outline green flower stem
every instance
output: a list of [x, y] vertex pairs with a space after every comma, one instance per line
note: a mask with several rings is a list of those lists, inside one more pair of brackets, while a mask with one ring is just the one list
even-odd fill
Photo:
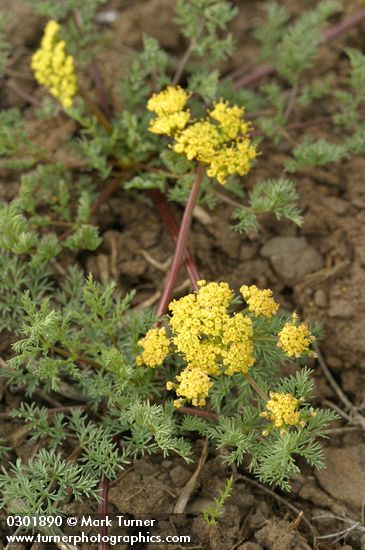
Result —
[[101, 364], [93, 360], [86, 357], [80, 355], [76, 355], [67, 351], [52, 345], [51, 347], [50, 345], [50, 350], [59, 355], [66, 358], [70, 358], [80, 363], [85, 364], [98, 369], [103, 368]]
[[103, 113], [87, 93], [87, 92], [80, 87], [78, 93], [82, 98], [91, 112], [96, 118], [101, 127], [103, 127], [106, 132], [111, 133], [112, 131], [112, 126], [106, 117]]
[[179, 63], [174, 77], [172, 82], [172, 86], [176, 86], [179, 82], [186, 66], [190, 59], [196, 44], [196, 39], [192, 39], [185, 53], [181, 59]]
[[194, 209], [199, 192], [201, 183], [204, 173], [204, 167], [200, 164], [198, 164], [195, 179], [193, 183], [189, 198], [185, 209], [180, 229], [176, 244], [176, 247], [172, 264], [165, 287], [165, 288], [157, 309], [157, 315], [158, 317], [165, 313], [172, 296], [175, 285], [183, 259], [185, 252]]
[[250, 374], [246, 373], [248, 374], [244, 374], [244, 376], [246, 380], [250, 385], [257, 393], [266, 402], [270, 399], [268, 397], [266, 394], [253, 378], [252, 378]]

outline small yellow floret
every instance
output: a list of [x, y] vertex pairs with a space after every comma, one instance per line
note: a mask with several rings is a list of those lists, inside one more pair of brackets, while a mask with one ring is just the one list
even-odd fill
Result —
[[282, 349], [287, 356], [297, 358], [304, 354], [315, 355], [309, 348], [310, 344], [315, 341], [315, 337], [310, 332], [307, 325], [305, 323], [297, 324], [294, 318], [294, 322], [289, 322], [285, 324], [282, 330], [278, 333], [279, 339], [278, 346]]
[[64, 108], [71, 107], [73, 102], [73, 98], [76, 94], [78, 90], [78, 86], [73, 57], [66, 54], [66, 45], [64, 41], [59, 39], [59, 35], [61, 28], [57, 22], [52, 20], [47, 25], [42, 39], [40, 48], [33, 54], [31, 65], [37, 81], [48, 88], [50, 93], [59, 99]]
[[212, 383], [208, 375], [204, 372], [198, 369], [185, 368], [176, 378], [178, 380], [179, 384], [176, 390], [176, 394], [183, 399], [177, 401], [179, 407], [185, 399], [192, 402], [193, 405], [201, 407], [205, 405], [209, 390], [212, 385]]
[[286, 427], [300, 425], [300, 412], [297, 410], [301, 402], [290, 393], [280, 393], [270, 392], [270, 399], [266, 405], [267, 412], [260, 413], [262, 417], [270, 419], [276, 428], [284, 428], [284, 432]]
[[145, 349], [136, 359], [137, 366], [144, 364], [149, 367], [155, 367], [161, 365], [165, 358], [169, 352], [169, 340], [167, 336], [165, 328], [156, 328], [148, 331], [145, 337], [138, 341], [138, 344]]
[[279, 305], [274, 301], [272, 292], [270, 289], [266, 289], [260, 290], [254, 285], [249, 286], [243, 285], [240, 289], [241, 294], [247, 303], [249, 310], [258, 316], [263, 316], [269, 318], [273, 316], [277, 312]]

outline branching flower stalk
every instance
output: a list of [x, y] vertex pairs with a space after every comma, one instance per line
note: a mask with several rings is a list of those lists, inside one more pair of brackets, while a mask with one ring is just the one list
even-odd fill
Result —
[[[189, 233], [191, 225], [193, 212], [199, 192], [204, 172], [203, 165], [198, 164], [194, 181], [184, 212], [177, 240], [172, 263], [162, 296], [158, 306], [156, 315], [159, 317], [164, 314], [171, 299], [183, 259], [186, 251]], [[195, 288], [196, 282], [195, 281], [194, 286]]]
[[216, 177], [221, 184], [225, 183], [227, 176], [233, 173], [243, 175], [248, 172], [252, 161], [257, 154], [255, 146], [251, 145], [247, 133], [251, 127], [241, 119], [244, 110], [236, 106], [231, 107], [222, 101], [216, 103], [206, 119], [191, 122], [191, 112], [185, 107], [190, 95], [181, 88], [170, 86], [161, 92], [154, 94], [148, 102], [147, 108], [158, 115], [150, 121], [150, 131], [157, 134], [164, 134], [175, 139], [172, 147], [177, 153], [185, 155], [189, 160], [198, 160], [195, 177], [184, 212], [172, 264], [165, 288], [157, 310], [158, 317], [164, 313], [171, 298], [181, 264], [184, 256], [194, 208], [199, 194], [200, 187], [204, 174], [204, 165], [208, 165], [207, 172], [209, 176]]
[[[175, 244], [176, 245], [179, 236], [180, 228], [171, 210], [170, 206], [160, 191], [156, 190], [150, 190], [150, 195], [154, 203], [156, 209], [159, 213], [162, 220]], [[202, 278], [198, 270], [193, 257], [187, 245], [185, 249], [185, 254], [183, 258], [183, 263], [184, 265], [191, 283], [194, 290], [198, 290], [197, 281]]]

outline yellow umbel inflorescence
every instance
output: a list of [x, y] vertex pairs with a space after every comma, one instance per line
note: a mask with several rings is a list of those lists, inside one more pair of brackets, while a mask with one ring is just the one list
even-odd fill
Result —
[[163, 134], [170, 136], [174, 135], [179, 130], [183, 130], [190, 119], [190, 111], [184, 109], [186, 103], [191, 96], [180, 87], [169, 86], [163, 91], [152, 95], [147, 104], [147, 109], [158, 116], [151, 120], [149, 129], [152, 133]]
[[[186, 367], [171, 381], [167, 381], [167, 389], [175, 391], [178, 398], [174, 403], [178, 407], [189, 401], [195, 406], [203, 406], [216, 376], [246, 375], [262, 353], [259, 347], [262, 339], [276, 345], [277, 322], [272, 322], [267, 335], [262, 338], [262, 324], [260, 317], [268, 319], [267, 326], [269, 327], [271, 318], [278, 310], [278, 304], [274, 301], [271, 289], [260, 290], [254, 285], [243, 285], [240, 290], [249, 306], [248, 310], [232, 313], [231, 309], [234, 293], [226, 282], [210, 282], [201, 279], [198, 283], [198, 290], [169, 303], [169, 335], [164, 328], [153, 328], [138, 343], [144, 349], [136, 359], [137, 364], [155, 367], [162, 364], [167, 355], [171, 352], [183, 359]], [[310, 353], [309, 346], [314, 339], [305, 324], [297, 325], [297, 318], [294, 314], [291, 323], [286, 323], [280, 332], [278, 345], [290, 356], [298, 356], [304, 353]], [[288, 407], [295, 402], [281, 396], [279, 400], [272, 398], [267, 409], [272, 412], [272, 419], [278, 423], [279, 405]], [[285, 424], [290, 424], [288, 418], [297, 418], [288, 416], [288, 411], [283, 408]]]
[[230, 106], [223, 100], [216, 102], [206, 118], [196, 121], [192, 121], [190, 111], [184, 109], [190, 95], [181, 88], [169, 86], [166, 90], [152, 96], [147, 104], [147, 108], [158, 116], [150, 122], [150, 131], [159, 134], [165, 134], [174, 138], [175, 142], [172, 147], [175, 152], [185, 155], [189, 160], [195, 160], [207, 165], [207, 176], [216, 178], [219, 183], [224, 184], [229, 175], [236, 174], [243, 176], [250, 170], [253, 159], [257, 156], [256, 146], [252, 144], [249, 137], [250, 125], [243, 120], [244, 108], [236, 106]]
[[294, 426], [303, 425], [298, 408], [300, 404], [300, 400], [296, 398], [290, 393], [280, 393], [272, 392], [269, 394], [270, 398], [266, 405], [267, 412], [263, 412], [259, 415], [272, 421], [274, 427], [279, 428], [283, 431], [290, 426]]
[[149, 367], [155, 367], [161, 365], [169, 352], [169, 339], [167, 336], [165, 328], [156, 328], [148, 331], [145, 337], [141, 339], [138, 343], [145, 350], [135, 359], [138, 366], [144, 364]]
[[170, 304], [169, 309], [172, 313], [170, 323], [173, 332], [172, 341], [178, 351], [183, 357], [187, 364], [187, 368], [204, 370], [208, 375], [219, 375], [223, 374], [232, 375], [239, 372], [246, 374], [254, 362], [252, 338], [252, 320], [239, 313], [231, 317], [228, 312], [228, 308], [233, 296], [232, 292], [227, 283], [207, 283], [203, 281], [199, 281], [200, 288], [198, 292], [174, 301]]
[[52, 20], [47, 23], [40, 47], [33, 55], [31, 65], [37, 81], [48, 88], [51, 94], [59, 99], [64, 108], [72, 107], [74, 97], [78, 90], [78, 86], [73, 57], [67, 54], [65, 41], [59, 38], [61, 27], [56, 21]]
[[277, 311], [280, 306], [275, 302], [273, 298], [272, 291], [268, 289], [259, 290], [255, 285], [248, 286], [244, 284], [240, 289], [241, 294], [248, 305], [249, 310], [258, 316], [262, 316], [269, 318], [273, 316]]
[[201, 407], [205, 405], [209, 390], [213, 384], [206, 372], [198, 369], [185, 368], [180, 375], [176, 376], [176, 380], [180, 383], [176, 386], [173, 383], [167, 383], [167, 389], [172, 389], [176, 387], [176, 393], [180, 398], [174, 401], [174, 405], [179, 408], [186, 400], [190, 401], [195, 406]]
[[161, 92], [152, 95], [147, 104], [147, 109], [155, 113], [160, 117], [179, 112], [183, 110], [191, 94], [188, 93], [179, 86], [169, 86]]
[[309, 349], [310, 344], [315, 341], [315, 337], [310, 332], [308, 327], [305, 323], [299, 324], [297, 322], [297, 316], [293, 314], [293, 322], [287, 322], [278, 334], [279, 338], [278, 346], [282, 349], [287, 356], [297, 358], [305, 354], [315, 357], [315, 353]]

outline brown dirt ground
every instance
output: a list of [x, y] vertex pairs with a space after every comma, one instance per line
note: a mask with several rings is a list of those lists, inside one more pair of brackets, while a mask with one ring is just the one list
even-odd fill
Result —
[[[232, 205], [222, 204], [210, 213], [197, 208], [190, 243], [200, 270], [208, 280], [225, 280], [237, 289], [243, 282], [273, 288], [283, 307], [297, 310], [305, 319], [321, 321], [326, 333], [321, 349], [326, 362], [339, 386], [360, 413], [365, 407], [364, 331], [365, 327], [365, 197], [364, 186], [365, 158], [359, 157], [320, 169], [303, 170], [294, 176], [305, 216], [302, 229], [268, 218], [263, 219], [263, 231], [258, 235], [247, 237], [236, 235], [229, 228]], [[327, 443], [327, 469], [317, 474], [304, 465], [290, 496], [272, 492], [254, 483], [239, 469], [233, 494], [218, 525], [211, 531], [210, 542], [211, 550], [313, 549], [313, 530], [322, 537], [349, 526], [334, 516], [361, 522], [364, 505], [365, 474], [365, 448], [363, 434], [355, 422], [349, 423], [338, 422]], [[137, 288], [136, 305], [151, 304], [158, 300], [174, 247], [150, 204], [120, 191], [108, 203], [98, 217], [105, 243], [93, 254], [80, 258], [85, 268], [104, 281], [112, 277], [118, 280], [121, 291]], [[230, 473], [211, 448], [184, 517], [172, 516], [174, 505], [196, 466], [186, 464], [179, 458], [172, 456], [164, 460], [160, 457], [136, 461], [112, 486], [110, 494], [110, 511], [145, 517], [152, 511], [166, 515], [160, 523], [160, 532], [193, 534], [200, 544], [205, 529], [200, 513], [220, 491]], [[171, 24], [174, 3], [170, 0], [111, 0], [107, 8], [115, 11], [117, 16], [107, 40], [107, 54], [100, 53], [101, 64], [110, 94], [116, 77], [121, 75], [131, 54], [140, 48], [142, 33], [157, 37], [165, 48], [179, 55], [185, 46]], [[29, 10], [16, 0], [12, 6], [11, 40], [16, 48], [12, 61], [12, 81], [37, 97], [42, 97], [44, 92], [36, 87], [29, 72], [29, 57], [39, 38], [43, 21], [29, 14]], [[49, 129], [49, 122], [35, 120], [27, 103], [3, 87], [0, 98], [3, 107], [16, 105], [23, 108], [29, 129], [36, 141], [46, 143], [54, 159], [71, 158], [63, 143], [74, 127], [61, 115]], [[237, 46], [233, 59], [221, 68], [233, 71], [250, 67], [258, 48], [250, 33], [262, 16], [266, 1], [235, 1], [241, 11], [233, 26]], [[320, 57], [321, 74], [333, 74], [340, 86], [346, 74], [346, 62], [341, 52], [345, 46], [363, 47], [364, 24], [322, 50]], [[279, 176], [288, 153], [287, 147], [274, 148], [264, 144], [257, 168], [245, 179], [248, 188], [264, 178]], [[318, 548], [325, 550], [330, 548], [365, 549], [364, 526], [349, 532], [341, 542], [332, 544], [330, 539], [317, 539]], [[342, 407], [337, 395], [329, 384], [319, 364], [313, 363], [317, 384], [317, 405], [332, 402]], [[0, 183], [0, 200], [9, 200], [17, 190], [16, 176], [2, 173]], [[0, 380], [0, 401], [4, 411], [18, 405], [21, 397], [2, 386]], [[331, 103], [323, 102], [307, 115], [307, 119], [330, 114], [335, 108]], [[18, 455], [25, 459], [33, 448], [20, 437], [12, 442]], [[281, 1], [294, 16], [302, 11], [303, 3], [296, 0]], [[313, 135], [331, 138], [329, 129], [324, 126], [312, 130]], [[4, 421], [0, 432], [9, 437], [15, 426]], [[346, 13], [350, 14], [358, 7], [357, 2], [345, 1]], [[178, 281], [182, 288], [189, 288], [184, 272]], [[195, 443], [196, 457], [200, 457], [202, 442]], [[0, 10], [9, 5], [5, 0], [0, 0]], [[301, 137], [299, 132], [291, 134], [294, 141]], [[314, 5], [315, 1], [307, 1], [305, 8]], [[304, 512], [306, 522], [297, 514]], [[116, 109], [119, 104], [112, 93]], [[320, 521], [313, 518], [325, 515]]]

